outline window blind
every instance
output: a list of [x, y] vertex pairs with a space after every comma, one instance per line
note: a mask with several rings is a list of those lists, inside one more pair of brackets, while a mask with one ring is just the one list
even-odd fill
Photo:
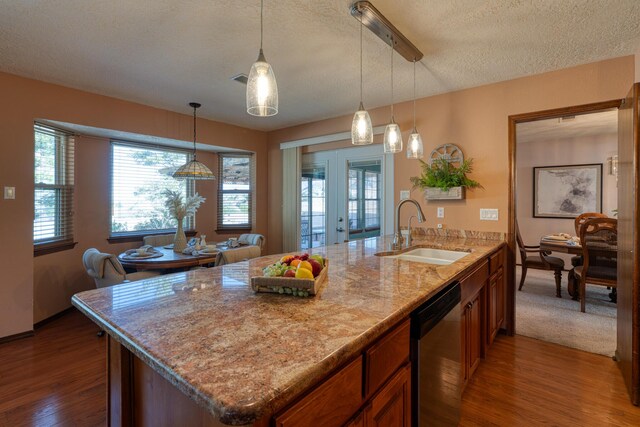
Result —
[[[191, 152], [177, 149], [116, 141], [112, 141], [111, 223], [111, 235], [148, 234], [152, 232], [169, 232], [175, 230], [177, 223], [169, 214], [165, 206], [165, 190], [179, 191], [184, 198], [194, 194], [194, 184], [192, 180], [178, 181], [171, 176], [176, 169], [190, 160], [192, 156]], [[193, 229], [196, 221], [192, 216], [184, 219], [184, 229]]]
[[231, 229], [242, 228], [251, 229], [252, 221], [254, 177], [252, 154], [236, 154], [220, 153], [218, 157], [218, 213], [217, 217], [218, 229], [231, 228]]
[[35, 245], [39, 245], [57, 242], [73, 241], [73, 204], [74, 182], [74, 141], [71, 134], [51, 127], [36, 123], [34, 129], [34, 214], [33, 237]]

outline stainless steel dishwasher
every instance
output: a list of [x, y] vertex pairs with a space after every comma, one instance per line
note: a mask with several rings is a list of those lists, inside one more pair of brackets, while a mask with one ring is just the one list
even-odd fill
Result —
[[461, 296], [459, 282], [454, 282], [438, 293], [414, 312], [411, 317], [412, 400], [412, 425], [421, 427], [428, 426], [457, 426], [460, 418], [461, 388], [461, 353], [460, 306]]

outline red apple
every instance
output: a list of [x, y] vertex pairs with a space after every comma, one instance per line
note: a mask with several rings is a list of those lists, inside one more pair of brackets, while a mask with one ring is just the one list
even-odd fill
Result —
[[322, 269], [322, 267], [320, 263], [317, 260], [313, 259], [308, 259], [307, 262], [311, 263], [313, 275], [315, 277], [317, 277]]
[[300, 256], [299, 260], [300, 259], [304, 261], [308, 259], [309, 258], [309, 254], [307, 253], [305, 253], [301, 255]]
[[296, 270], [294, 269], [290, 269], [286, 271], [285, 272], [283, 277], [295, 277]]

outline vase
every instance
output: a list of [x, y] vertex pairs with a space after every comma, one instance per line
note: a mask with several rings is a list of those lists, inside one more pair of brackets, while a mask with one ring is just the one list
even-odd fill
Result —
[[174, 252], [178, 252], [181, 253], [187, 246], [187, 241], [186, 236], [183, 229], [183, 219], [178, 219], [177, 222], [178, 223], [174, 240], [173, 244], [174, 244], [173, 248]]

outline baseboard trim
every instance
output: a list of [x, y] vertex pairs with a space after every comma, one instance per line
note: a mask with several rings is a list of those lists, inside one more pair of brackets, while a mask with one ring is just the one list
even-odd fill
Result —
[[34, 331], [32, 330], [33, 331], [28, 331], [8, 336], [0, 338], [0, 344], [2, 344], [13, 341], [17, 340], [34, 336]]
[[40, 321], [34, 324], [34, 330], [38, 329], [47, 324], [62, 317], [76, 309], [72, 306], [64, 310], [47, 318]]

